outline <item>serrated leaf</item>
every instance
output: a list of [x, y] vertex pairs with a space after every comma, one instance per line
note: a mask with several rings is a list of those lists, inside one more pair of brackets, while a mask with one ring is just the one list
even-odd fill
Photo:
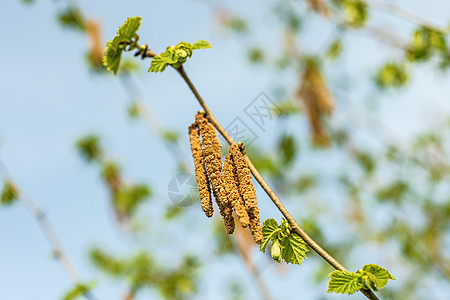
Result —
[[152, 60], [151, 65], [148, 71], [150, 72], [154, 72], [156, 73], [164, 71], [165, 69], [169, 64], [159, 56], [155, 56]]
[[168, 63], [169, 64], [173, 64], [177, 62], [178, 60], [178, 56], [175, 51], [175, 47], [168, 47], [167, 50], [159, 55], [161, 59]]
[[295, 233], [291, 233], [290, 235], [284, 238], [280, 241], [282, 248], [283, 246], [282, 256], [286, 263], [300, 264], [306, 258], [306, 254], [308, 250], [306, 243]]
[[191, 58], [193, 49], [200, 49], [211, 48], [209, 42], [201, 40], [193, 44], [185, 42], [181, 42], [174, 46], [169, 47], [163, 52], [161, 54], [154, 57], [148, 72], [160, 72], [164, 71], [167, 66], [170, 65], [176, 69], [182, 66], [186, 62], [187, 58]]
[[130, 40], [134, 38], [138, 29], [140, 28], [142, 18], [138, 16], [134, 17], [129, 17], [125, 22], [119, 29], [117, 35], [118, 36], [127, 40]]
[[331, 43], [326, 52], [326, 56], [330, 59], [332, 60], [336, 58], [341, 54], [342, 50], [342, 43], [340, 39], [336, 39]]
[[133, 18], [128, 18], [124, 24], [120, 27], [115, 37], [111, 40], [107, 42], [103, 59], [103, 65], [108, 69], [106, 70], [111, 71], [116, 75], [119, 68], [122, 52], [126, 47], [121, 47], [121, 43], [126, 42], [132, 42], [136, 37], [136, 33], [140, 26], [142, 18], [137, 16]]
[[260, 246], [260, 250], [264, 253], [268, 243], [271, 239], [273, 239], [280, 230], [280, 229], [277, 222], [272, 218], [270, 219], [264, 220], [262, 229], [263, 235], [263, 241]]
[[177, 44], [176, 49], [179, 51], [184, 51], [185, 53], [185, 55], [181, 55], [182, 58], [191, 57], [194, 49], [193, 44], [185, 42], [181, 42]]
[[[362, 271], [371, 274], [377, 280], [370, 280], [374, 282], [368, 282], [368, 285], [372, 287], [372, 288], [376, 290], [384, 288], [387, 284], [389, 279], [395, 280], [395, 277], [390, 274], [387, 270], [375, 264], [366, 264], [368, 265], [364, 265]], [[372, 278], [369, 275], [368, 279]]]
[[328, 283], [328, 287], [327, 294], [332, 292], [337, 293], [348, 294], [352, 294], [359, 290], [363, 287], [363, 281], [361, 277], [361, 273], [357, 274], [353, 272], [345, 271], [341, 271], [337, 270], [330, 273], [328, 277], [330, 278]]
[[200, 40], [192, 44], [192, 50], [203, 49], [208, 49], [212, 48], [209, 42], [205, 40]]

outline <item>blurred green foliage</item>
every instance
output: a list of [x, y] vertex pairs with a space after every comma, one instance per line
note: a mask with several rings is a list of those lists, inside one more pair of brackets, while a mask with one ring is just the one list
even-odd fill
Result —
[[400, 202], [405, 195], [408, 190], [408, 184], [402, 181], [396, 181], [391, 183], [387, 186], [382, 188], [376, 192], [376, 197], [381, 201], [392, 201], [398, 203]]
[[197, 271], [200, 265], [197, 259], [191, 256], [187, 256], [178, 264], [176, 268], [167, 268], [162, 264], [157, 264], [154, 258], [144, 251], [130, 258], [126, 258], [122, 259], [114, 257], [98, 248], [91, 250], [90, 255], [92, 262], [101, 270], [110, 276], [126, 280], [129, 284], [131, 292], [135, 295], [143, 288], [153, 288], [157, 290], [163, 299], [168, 299], [172, 300], [185, 299], [195, 293], [197, 289]]
[[264, 51], [260, 48], [256, 47], [252, 47], [248, 52], [248, 56], [249, 60], [253, 63], [259, 63], [263, 62], [264, 58]]
[[102, 155], [102, 154], [99, 143], [99, 137], [96, 135], [87, 135], [77, 141], [76, 146], [80, 153], [83, 158], [88, 162], [92, 162], [100, 159]]
[[64, 295], [62, 299], [65, 300], [72, 300], [80, 298], [85, 296], [95, 287], [95, 283], [78, 283], [70, 290]]
[[355, 151], [354, 155], [357, 161], [365, 172], [366, 174], [371, 175], [373, 174], [376, 168], [376, 163], [373, 156], [367, 152], [359, 151]]
[[367, 4], [363, 1], [359, 0], [332, 0], [335, 4], [344, 10], [347, 24], [353, 27], [360, 28], [366, 25], [369, 15], [368, 8]]
[[179, 133], [177, 131], [169, 130], [168, 131], [167, 129], [162, 132], [162, 136], [163, 140], [169, 143], [170, 143], [174, 144], [178, 142], [180, 137]]
[[236, 33], [245, 33], [248, 29], [247, 23], [245, 19], [237, 15], [233, 14], [233, 15], [226, 17], [223, 21], [223, 25], [228, 28], [232, 31]]
[[340, 39], [336, 39], [330, 44], [326, 52], [326, 56], [330, 59], [332, 60], [337, 58], [342, 52], [342, 42]]
[[404, 65], [397, 63], [388, 63], [379, 70], [376, 77], [376, 81], [379, 87], [384, 88], [397, 87], [402, 87], [407, 83], [408, 79], [408, 74]]
[[135, 119], [139, 117], [140, 113], [140, 108], [138, 103], [133, 101], [129, 106], [128, 109], [128, 115], [131, 119]]
[[3, 187], [0, 197], [1, 203], [3, 205], [9, 205], [13, 204], [17, 199], [18, 201], [19, 193], [17, 189], [14, 184], [10, 181], [5, 181]]
[[292, 163], [296, 157], [298, 152], [297, 143], [296, 145], [295, 137], [292, 135], [282, 135], [278, 143], [278, 152], [280, 156], [281, 161], [283, 165], [287, 165]]
[[63, 11], [58, 14], [58, 20], [62, 27], [65, 27], [82, 31], [86, 31], [86, 26], [87, 28], [86, 21], [82, 13], [78, 8], [71, 6], [70, 6]]
[[131, 184], [127, 183], [122, 179], [121, 170], [119, 164], [112, 160], [107, 160], [103, 159], [104, 151], [101, 147], [99, 137], [95, 135], [90, 134], [78, 140], [76, 145], [82, 157], [88, 162], [95, 162], [99, 165], [102, 179], [110, 191], [111, 201], [119, 221], [123, 221], [128, 219], [134, 215], [141, 204], [153, 195], [150, 188], [147, 184]]
[[428, 59], [435, 53], [444, 53], [448, 51], [446, 38], [444, 33], [438, 31], [430, 28], [425, 27], [421, 27], [414, 31], [412, 42], [406, 52], [406, 58], [411, 61], [424, 61]]
[[133, 215], [136, 211], [139, 205], [143, 202], [147, 200], [147, 198], [151, 197], [151, 191], [148, 185], [142, 184], [136, 184], [132, 185], [122, 185], [114, 196], [114, 207], [120, 212], [124, 214], [129, 217]]

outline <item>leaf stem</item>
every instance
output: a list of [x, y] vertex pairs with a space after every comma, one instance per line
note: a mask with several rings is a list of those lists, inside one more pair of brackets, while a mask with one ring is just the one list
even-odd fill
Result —
[[[242, 152], [254, 177], [275, 205], [289, 223], [295, 233], [296, 233], [318, 254], [336, 270], [347, 271], [347, 269], [329, 254], [306, 233], [284, 206], [283, 204], [258, 171], [244, 151]], [[227, 142], [231, 145], [235, 142], [231, 136], [226, 131], [223, 127], [217, 120], [185, 72], [183, 66], [176, 68], [177, 71], [185, 81], [193, 93], [195, 97], [206, 113], [206, 116]], [[369, 299], [374, 300], [380, 299], [370, 290], [361, 289], [360, 291]]]

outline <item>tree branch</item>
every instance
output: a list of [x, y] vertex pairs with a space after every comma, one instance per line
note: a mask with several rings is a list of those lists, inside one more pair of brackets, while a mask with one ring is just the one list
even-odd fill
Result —
[[[343, 266], [311, 238], [301, 227], [284, 206], [275, 193], [260, 174], [244, 151], [244, 155], [250, 170], [257, 181], [278, 209], [289, 223], [295, 233], [296, 233], [318, 254], [334, 268], [337, 270], [346, 271], [347, 269]], [[204, 101], [184, 70], [183, 66], [176, 69], [181, 76], [185, 81], [204, 110], [206, 114], [206, 116], [223, 137], [229, 144], [236, 143], [235, 142], [218, 121]], [[370, 290], [366, 290], [362, 289], [361, 292], [369, 299], [373, 300], [380, 299]]]
[[362, 0], [366, 3], [374, 8], [387, 13], [390, 13], [410, 22], [417, 24], [421, 26], [426, 27], [433, 29], [437, 31], [446, 32], [447, 30], [446, 28], [426, 18], [421, 15], [402, 6], [398, 4], [391, 2], [376, 0]]

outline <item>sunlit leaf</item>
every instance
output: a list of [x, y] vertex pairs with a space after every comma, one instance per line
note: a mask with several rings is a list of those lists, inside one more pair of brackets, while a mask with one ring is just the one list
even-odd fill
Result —
[[328, 283], [328, 287], [327, 294], [332, 292], [337, 293], [348, 294], [352, 294], [361, 289], [364, 284], [360, 274], [357, 274], [353, 272], [345, 271], [341, 271], [337, 270], [330, 273], [329, 276], [330, 279]]
[[142, 17], [137, 17], [131, 18], [130, 16], [126, 21], [119, 29], [115, 37], [111, 40], [107, 42], [105, 52], [103, 59], [103, 65], [108, 69], [106, 70], [111, 71], [116, 75], [120, 65], [121, 56], [123, 51], [126, 50], [126, 46], [129, 46], [128, 50], [134, 49], [136, 45], [132, 45], [136, 43], [136, 33], [140, 26]]

